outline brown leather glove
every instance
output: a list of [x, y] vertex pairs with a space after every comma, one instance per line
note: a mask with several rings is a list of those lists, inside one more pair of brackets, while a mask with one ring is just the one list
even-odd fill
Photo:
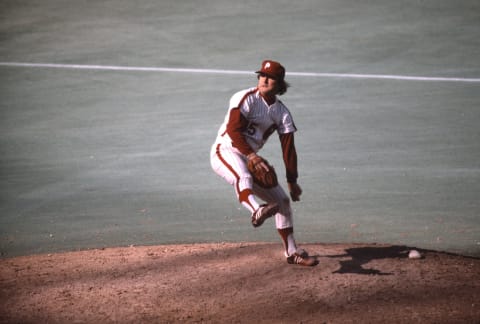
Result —
[[278, 185], [278, 181], [276, 173], [273, 167], [268, 162], [268, 161], [254, 153], [252, 153], [247, 157], [248, 159], [247, 167], [252, 176], [255, 183], [264, 188], [269, 189], [274, 187]]

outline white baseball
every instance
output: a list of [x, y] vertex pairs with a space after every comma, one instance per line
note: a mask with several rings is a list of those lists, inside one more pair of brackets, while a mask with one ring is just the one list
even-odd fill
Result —
[[411, 250], [408, 255], [409, 258], [412, 259], [420, 259], [421, 257], [421, 255], [419, 251], [415, 250]]

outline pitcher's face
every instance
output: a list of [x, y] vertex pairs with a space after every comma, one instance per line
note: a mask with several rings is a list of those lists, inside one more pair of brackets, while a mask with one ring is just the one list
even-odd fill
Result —
[[271, 97], [275, 96], [278, 92], [278, 81], [265, 74], [261, 73], [259, 73], [258, 78], [258, 84], [257, 86], [261, 94], [265, 97]]

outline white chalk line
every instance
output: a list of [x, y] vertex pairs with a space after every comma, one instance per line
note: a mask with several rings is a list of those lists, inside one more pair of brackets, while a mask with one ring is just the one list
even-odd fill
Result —
[[[5, 62], [0, 62], [0, 66], [19, 67], [48, 68], [70, 69], [89, 70], [131, 71], [146, 72], [163, 72], [186, 73], [221, 74], [237, 75], [252, 74], [253, 71], [210, 69], [182, 68], [152, 67], [119, 66], [99, 65], [62, 64], [48, 63]], [[400, 80], [419, 81], [464, 82], [480, 82], [480, 78], [443, 77], [410, 76], [406, 75], [393, 75], [371, 74], [330, 73], [300, 72], [286, 72], [287, 76], [317, 77], [330, 78], [370, 79]]]

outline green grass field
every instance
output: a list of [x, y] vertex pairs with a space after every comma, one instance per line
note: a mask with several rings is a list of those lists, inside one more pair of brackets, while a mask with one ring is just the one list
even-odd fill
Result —
[[[301, 202], [294, 205], [297, 241], [304, 242], [379, 242], [414, 246], [479, 256], [480, 252], [480, 64], [480, 4], [476, 1], [272, 1], [55, 1], [4, 1], [0, 5], [0, 249], [2, 257], [109, 246], [145, 245], [165, 243], [239, 241], [278, 241], [272, 222], [256, 230], [251, 229], [248, 212], [237, 203], [232, 189], [210, 170], [208, 154], [232, 93], [256, 84], [255, 71], [265, 57], [279, 60], [287, 69], [287, 80], [293, 85], [281, 99], [292, 112], [299, 131], [296, 136], [301, 186], [305, 189]], [[273, 136], [262, 153], [283, 173], [278, 140]]]

